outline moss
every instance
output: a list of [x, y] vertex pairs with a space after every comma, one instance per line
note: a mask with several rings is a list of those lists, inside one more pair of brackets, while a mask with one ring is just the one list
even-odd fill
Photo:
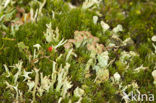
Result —
[[141, 44], [139, 48], [137, 50], [139, 53], [141, 58], [143, 59], [149, 54], [153, 51], [150, 49], [148, 44], [144, 43], [145, 44]]
[[126, 70], [126, 65], [123, 63], [119, 61], [117, 61], [115, 62], [117, 69], [117, 71], [121, 74], [123, 74]]
[[45, 39], [44, 38], [43, 32], [45, 32], [46, 28], [46, 24], [50, 22], [49, 18], [45, 17], [44, 17], [36, 23], [31, 23], [31, 22], [24, 25], [20, 27], [21, 28], [17, 31], [15, 37], [16, 35], [16, 41], [19, 42], [23, 41], [24, 43], [30, 47], [34, 46], [33, 45], [38, 43], [42, 45], [43, 44]]
[[52, 20], [52, 24], [53, 22], [52, 26], [53, 24], [55, 28], [56, 27], [58, 26], [61, 32], [59, 32], [63, 35], [61, 36], [65, 38], [69, 38], [73, 37], [74, 31], [77, 30], [81, 31], [86, 30], [91, 31], [93, 35], [97, 35], [95, 34], [100, 30], [102, 29], [100, 27], [93, 24], [92, 18], [95, 14], [94, 12], [81, 10], [81, 9], [78, 8], [76, 9], [69, 10], [69, 12], [63, 13], [60, 15], [56, 16], [57, 19]]
[[[15, 36], [11, 35], [11, 23], [16, 17], [17, 11], [14, 11], [17, 6], [24, 8], [26, 11], [26, 13], [29, 13], [30, 7], [35, 10], [39, 8], [39, 4], [28, 0], [24, 1], [20, 0], [12, 5], [10, 2], [9, 6], [9, 10], [4, 10], [0, 13], [0, 17], [5, 14], [9, 14], [4, 18], [0, 24], [0, 76], [0, 94], [1, 96], [0, 101], [10, 103], [15, 100], [16, 92], [7, 88], [6, 87], [5, 81], [8, 81], [9, 83], [14, 85], [14, 79], [13, 77], [17, 71], [17, 69], [13, 69], [9, 67], [16, 64], [20, 60], [24, 61], [22, 70], [23, 68], [27, 71], [32, 71], [34, 67], [40, 68], [40, 72], [42, 72], [45, 77], [52, 74], [53, 61], [57, 62], [57, 64], [64, 66], [67, 61], [65, 61], [67, 52], [63, 46], [49, 53], [48, 48], [53, 44], [58, 44], [53, 41], [49, 43], [46, 42], [44, 35], [44, 33], [47, 29], [46, 24], [52, 23], [52, 27], [54, 30], [58, 26], [60, 33], [61, 37], [59, 39], [61, 40], [62, 38], [69, 39], [73, 38], [75, 31], [89, 31], [93, 35], [99, 38], [101, 43], [107, 47], [107, 43], [111, 38], [112, 34], [111, 30], [118, 24], [122, 24], [125, 31], [118, 33], [121, 40], [131, 37], [135, 44], [127, 47], [121, 47], [116, 51], [113, 49], [108, 50], [109, 52], [109, 61], [115, 60], [108, 68], [110, 75], [110, 79], [117, 71], [121, 76], [121, 81], [124, 86], [131, 84], [134, 81], [136, 81], [139, 87], [139, 91], [142, 93], [146, 93], [150, 92], [156, 95], [155, 87], [153, 83], [153, 78], [150, 73], [155, 69], [156, 56], [154, 53], [154, 49], [152, 45], [151, 37], [156, 34], [156, 1], [138, 0], [124, 0], [126, 1], [120, 0], [106, 0], [101, 3], [99, 8], [93, 9], [87, 9], [85, 10], [81, 8], [82, 3], [76, 5], [81, 5], [72, 10], [65, 1], [61, 0], [46, 0], [46, 3], [42, 10], [43, 16], [40, 15], [36, 22], [31, 22], [25, 23], [15, 32]], [[92, 70], [92, 65], [90, 68], [90, 77], [85, 79], [85, 70], [86, 64], [90, 58], [90, 53], [85, 46], [73, 50], [79, 57], [70, 57], [68, 61], [70, 67], [68, 76], [70, 77], [73, 87], [68, 90], [69, 95], [71, 96], [63, 98], [62, 103], [68, 103], [69, 99], [73, 102], [77, 102], [79, 98], [74, 96], [74, 91], [76, 87], [80, 87], [85, 91], [85, 95], [83, 96], [82, 103], [106, 103], [104, 102], [116, 103], [121, 102], [122, 98], [118, 92], [119, 91], [118, 84], [113, 84], [112, 80], [109, 80], [100, 84], [95, 83], [96, 74], [94, 70]], [[45, 92], [42, 97], [36, 95], [36, 102], [46, 103], [48, 102], [53, 103], [58, 102], [59, 98], [61, 97], [61, 93], [50, 89], [49, 92]], [[30, 102], [30, 98], [32, 98], [32, 93], [27, 92], [28, 88], [27, 83], [22, 81], [24, 79], [21, 75], [18, 80], [19, 84], [19, 89], [23, 94], [24, 99], [25, 97], [25, 102]], [[28, 55], [33, 55], [34, 49], [33, 45], [38, 44], [42, 46], [39, 60], [39, 64], [29, 63]], [[129, 62], [126, 64], [122, 63], [119, 59], [123, 50], [127, 52], [132, 51], [136, 52], [139, 55], [132, 58], [132, 60], [126, 60]], [[102, 20], [106, 22], [110, 25], [110, 29], [104, 33], [100, 24]], [[135, 74], [134, 69], [142, 65], [149, 68], [147, 70], [136, 73]], [[93, 16], [97, 15], [98, 10], [102, 15], [97, 22], [96, 26], [93, 22]], [[14, 74], [7, 78], [7, 73], [5, 72], [4, 64], [8, 65], [10, 73]], [[21, 50], [17, 45], [22, 42], [30, 48]], [[63, 55], [60, 60], [56, 61], [56, 59], [60, 54], [64, 54]], [[32, 82], [35, 78], [35, 73], [30, 75]], [[55, 17], [54, 19], [52, 11], [55, 12]], [[132, 88], [127, 90], [128, 92], [132, 90]], [[129, 65], [128, 69], [125, 68]], [[82, 2], [82, 0], [77, 1]], [[2, 34], [7, 34], [5, 35], [1, 35]], [[56, 87], [56, 84], [53, 86]]]

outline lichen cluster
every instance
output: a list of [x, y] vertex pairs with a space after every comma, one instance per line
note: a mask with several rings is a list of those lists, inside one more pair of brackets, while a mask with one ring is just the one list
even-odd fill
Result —
[[[124, 102], [128, 103], [135, 102], [141, 102], [146, 103], [150, 101], [156, 101], [156, 22], [156, 2], [151, 0], [80, 0], [1, 0], [0, 7], [0, 86], [0, 101], [3, 103], [106, 103], [120, 103]], [[149, 94], [152, 94], [151, 98], [147, 99], [134, 101], [130, 100], [132, 92], [136, 95], [147, 94], [150, 98]]]

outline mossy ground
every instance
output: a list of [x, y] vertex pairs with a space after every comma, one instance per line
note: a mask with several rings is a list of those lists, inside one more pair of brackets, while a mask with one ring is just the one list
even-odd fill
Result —
[[[14, 75], [17, 71], [9, 67], [13, 65], [18, 63], [19, 59], [23, 61], [23, 69], [30, 71], [34, 68], [34, 64], [30, 63], [27, 55], [33, 54], [34, 50], [33, 45], [38, 44], [42, 45], [42, 53], [39, 54], [42, 56], [48, 56], [48, 58], [40, 58], [39, 63], [35, 67], [40, 69], [44, 76], [51, 75], [53, 63], [60, 54], [66, 53], [65, 49], [62, 45], [57, 51], [48, 52], [48, 47], [52, 45], [57, 44], [57, 42], [53, 42], [47, 43], [44, 34], [47, 28], [46, 25], [51, 22], [53, 30], [58, 26], [60, 35], [59, 39], [69, 39], [74, 38], [74, 31], [89, 31], [93, 35], [99, 38], [101, 43], [104, 45], [107, 45], [107, 41], [111, 35], [110, 31], [103, 33], [103, 30], [100, 24], [100, 21], [106, 21], [108, 25], [109, 23], [111, 30], [119, 24], [123, 26], [124, 31], [119, 33], [119, 37], [122, 41], [129, 37], [134, 41], [134, 45], [126, 47], [120, 48], [116, 51], [109, 52], [109, 58], [115, 60], [112, 65], [108, 67], [110, 77], [117, 72], [121, 75], [123, 85], [128, 85], [135, 81], [138, 84], [140, 92], [143, 94], [149, 94], [149, 92], [156, 97], [156, 88], [153, 83], [154, 80], [151, 74], [154, 69], [156, 69], [156, 53], [154, 53], [154, 48], [153, 48], [151, 39], [156, 33], [156, 2], [153, 0], [103, 0], [100, 4], [98, 8], [92, 9], [87, 9], [85, 10], [81, 8], [82, 3], [80, 0], [77, 7], [73, 9], [70, 8], [67, 3], [68, 0], [66, 2], [59, 0], [47, 0], [42, 10], [42, 15], [37, 18], [38, 20], [34, 22], [25, 22], [19, 26], [19, 29], [15, 31], [13, 36], [11, 28], [13, 21], [17, 18], [16, 15], [20, 12], [15, 8], [17, 7], [25, 9], [25, 13], [21, 13], [21, 17], [26, 13], [30, 12], [31, 6], [34, 10], [39, 7], [39, 4], [32, 1], [26, 0], [19, 0], [13, 4], [9, 4], [7, 8], [3, 9], [0, 13], [0, 17], [5, 16], [0, 23], [0, 91], [0, 101], [3, 103], [10, 103], [14, 101], [16, 92], [13, 90], [6, 88], [5, 80], [6, 81], [13, 85], [13, 75], [11, 77], [6, 77], [6, 72], [4, 68], [4, 63], [8, 66], [10, 71]], [[93, 70], [91, 70], [91, 76], [88, 78], [85, 77], [85, 71], [84, 69], [87, 63], [90, 58], [90, 52], [86, 50], [86, 48], [82, 47], [74, 50], [78, 57], [72, 57], [67, 61], [70, 65], [69, 74], [71, 81], [73, 85], [67, 92], [71, 93], [70, 99], [73, 103], [79, 100], [79, 98], [75, 97], [73, 92], [76, 87], [80, 87], [84, 89], [85, 95], [81, 102], [84, 103], [104, 103], [108, 101], [111, 103], [117, 103], [121, 102], [122, 98], [119, 94], [115, 93], [118, 91], [118, 86], [113, 84], [110, 80], [98, 84], [94, 82], [97, 73]], [[50, 90], [49, 92], [45, 92], [42, 96], [36, 96], [36, 103], [56, 103], [61, 96], [60, 92]], [[122, 51], [133, 51], [140, 55], [135, 57], [130, 61], [129, 59], [129, 69], [125, 70], [127, 65], [123, 64], [119, 59]], [[18, 88], [23, 94], [24, 101], [27, 103], [32, 99], [32, 94], [28, 91], [28, 87], [21, 77], [18, 81]], [[134, 74], [133, 70], [141, 65], [145, 66], [143, 67], [148, 67], [148, 69]], [[103, 15], [99, 19], [96, 25], [93, 22], [93, 16], [97, 15], [97, 10]], [[21, 41], [30, 48], [27, 49], [20, 50], [18, 46]], [[58, 64], [62, 64], [64, 68], [66, 63], [65, 60], [66, 56], [64, 55], [61, 59], [57, 61]], [[62, 100], [63, 103], [69, 103], [69, 98], [67, 97]], [[31, 76], [32, 80], [36, 79], [35, 78], [35, 72]], [[55, 14], [55, 17], [53, 18], [52, 10]], [[15, 10], [15, 12], [11, 11]]]

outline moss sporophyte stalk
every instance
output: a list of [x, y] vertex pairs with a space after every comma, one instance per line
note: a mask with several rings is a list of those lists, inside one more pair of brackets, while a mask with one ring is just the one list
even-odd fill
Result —
[[135, 0], [131, 1], [125, 0], [17, 0], [1, 0], [0, 7], [0, 86], [0, 100], [4, 103], [104, 103], [108, 102], [113, 103], [118, 103], [122, 102], [126, 103], [137, 102], [145, 103], [150, 102], [155, 102], [156, 92], [156, 13], [156, 1], [152, 0]]

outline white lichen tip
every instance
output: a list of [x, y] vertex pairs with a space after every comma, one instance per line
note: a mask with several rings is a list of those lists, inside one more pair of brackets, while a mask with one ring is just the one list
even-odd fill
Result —
[[66, 78], [65, 81], [63, 83], [62, 92], [61, 93], [64, 98], [66, 95], [68, 90], [73, 86], [70, 81], [69, 82]]
[[85, 93], [84, 90], [78, 87], [74, 90], [74, 95], [77, 97], [82, 97], [84, 94]]
[[[44, 34], [45, 37], [47, 42], [49, 43], [49, 42], [53, 41], [58, 42], [59, 40], [60, 34], [59, 33], [59, 29], [57, 26], [55, 30], [52, 29], [52, 23], [51, 22], [48, 24], [46, 24], [47, 29], [45, 33]], [[53, 17], [54, 17], [54, 16], [53, 15]]]
[[108, 64], [109, 58], [108, 54], [109, 56], [108, 51], [106, 51], [97, 56], [98, 61], [99, 61], [98, 65], [101, 67], [102, 67], [106, 68]]
[[141, 70], [145, 70], [149, 68], [145, 67], [144, 68], [142, 64], [141, 66], [136, 68], [134, 71], [137, 73], [141, 71]]
[[156, 35], [155, 35], [150, 39], [154, 42], [156, 42]]
[[7, 74], [7, 77], [10, 77], [11, 74], [6, 64], [4, 64], [4, 67]]
[[40, 44], [36, 44], [32, 46], [36, 48], [39, 50], [39, 48], [42, 46]]
[[19, 75], [21, 75], [22, 67], [23, 61], [19, 61], [18, 63], [13, 66], [9, 66], [11, 67], [19, 69], [18, 70], [16, 74], [14, 76], [14, 82], [16, 85]]
[[32, 72], [26, 72], [24, 69], [24, 72], [22, 76], [24, 76], [25, 79], [22, 81], [30, 80], [32, 78], [28, 76], [30, 75], [28, 74], [32, 74]]
[[119, 73], [117, 71], [114, 75], [114, 77], [115, 81], [119, 81], [121, 77]]
[[5, 5], [4, 3], [4, 8], [6, 8], [8, 4], [9, 4], [11, 0], [6, 0]]
[[30, 92], [33, 88], [35, 86], [35, 82], [33, 81], [28, 80], [27, 84], [29, 88], [28, 92], [29, 91]]
[[86, 0], [83, 2], [82, 9], [88, 9], [92, 7], [93, 8], [95, 4], [98, 5], [100, 4], [101, 0]]
[[43, 73], [40, 73], [41, 79], [41, 88], [47, 91], [49, 91], [50, 87], [50, 80], [48, 76], [43, 77]]
[[102, 27], [104, 32], [108, 30], [110, 27], [108, 24], [103, 21], [101, 21], [101, 25]]
[[152, 72], [152, 76], [155, 77], [156, 77], [156, 70], [155, 70]]
[[122, 25], [120, 24], [118, 24], [115, 28], [114, 27], [112, 31], [115, 33], [119, 33], [117, 32], [123, 31]]
[[93, 23], [96, 24], [97, 24], [98, 18], [98, 16], [93, 16]]
[[156, 86], [156, 71], [155, 69], [152, 73], [153, 79], [154, 77], [154, 82], [153, 82]]
[[64, 38], [55, 46], [52, 45], [52, 47], [54, 47], [56, 49], [61, 46], [65, 44], [67, 41], [68, 40], [64, 40]]
[[6, 81], [5, 80], [6, 88], [8, 88], [12, 89], [14, 87], [11, 85]]

